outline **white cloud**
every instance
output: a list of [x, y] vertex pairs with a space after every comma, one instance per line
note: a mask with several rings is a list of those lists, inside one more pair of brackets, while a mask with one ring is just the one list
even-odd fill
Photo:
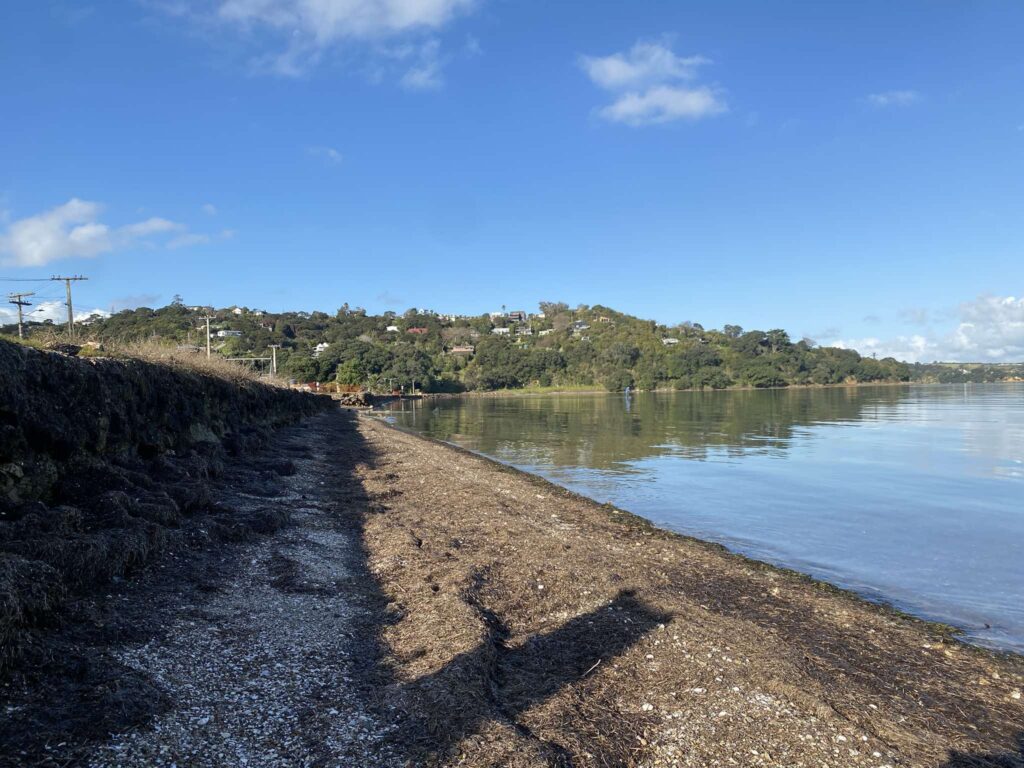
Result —
[[328, 164], [335, 165], [339, 164], [343, 161], [343, 156], [341, 152], [333, 147], [325, 146], [319, 146], [317, 147], [311, 147], [307, 150], [310, 155], [315, 157], [319, 157], [325, 160]]
[[628, 52], [614, 54], [604, 57], [580, 56], [580, 65], [595, 84], [607, 90], [637, 88], [673, 80], [690, 80], [696, 78], [697, 68], [711, 62], [702, 56], [680, 57], [660, 43], [638, 42]]
[[[258, 52], [253, 58], [255, 69], [289, 77], [302, 76], [319, 63], [327, 53], [369, 44], [371, 52], [382, 43], [413, 38], [439, 31], [459, 16], [469, 13], [476, 4], [476, 0], [217, 0], [212, 3], [201, 0], [183, 0], [175, 4], [159, 6], [168, 14], [189, 19], [208, 28], [227, 27], [236, 29], [251, 45], [265, 47], [270, 36], [270, 49]], [[410, 87], [434, 87], [441, 82], [437, 73], [421, 64], [402, 75], [402, 83]], [[437, 58], [433, 68], [439, 72], [442, 62]]]
[[227, 240], [231, 239], [235, 236], [236, 231], [232, 229], [223, 229], [219, 233], [215, 234], [184, 232], [171, 239], [167, 242], [166, 247], [173, 250], [186, 247], [210, 244], [216, 240]]
[[102, 206], [97, 203], [73, 198], [66, 203], [44, 212], [11, 222], [0, 235], [0, 263], [17, 266], [41, 266], [57, 260], [69, 258], [88, 258], [141, 245], [151, 245], [156, 241], [175, 235], [175, 239], [188, 236], [186, 226], [157, 216], [115, 228], [99, 221]]
[[[24, 318], [25, 322], [42, 322], [48, 320], [58, 323], [66, 323], [67, 313], [65, 302], [58, 300], [47, 300], [33, 305], [25, 310]], [[0, 325], [9, 325], [17, 322], [17, 310], [0, 306]], [[97, 308], [89, 310], [75, 311], [75, 322], [81, 322], [96, 314], [105, 317], [109, 316], [109, 312]]]
[[472, 8], [475, 0], [224, 0], [218, 4], [217, 14], [222, 20], [245, 25], [260, 25], [303, 36], [320, 48], [345, 39], [377, 39], [420, 29], [437, 29], [449, 22], [457, 15]]
[[217, 208], [214, 204], [210, 203], [205, 203], [202, 207], [203, 212], [211, 216], [215, 216], [218, 212]]
[[579, 56], [579, 65], [595, 85], [615, 95], [612, 103], [600, 109], [597, 113], [606, 120], [637, 126], [665, 123], [682, 119], [695, 120], [726, 112], [728, 108], [719, 89], [704, 85], [691, 84], [697, 77], [699, 68], [712, 62], [699, 55], [680, 57], [663, 44], [640, 41], [629, 50], [603, 57]]
[[726, 108], [711, 89], [706, 87], [690, 88], [667, 86], [654, 86], [643, 92], [630, 92], [623, 95], [610, 105], [600, 110], [601, 116], [613, 122], [621, 122], [633, 126], [639, 126], [669, 122], [680, 119], [694, 120], [724, 112]]
[[883, 92], [870, 94], [866, 97], [867, 102], [875, 107], [906, 106], [915, 103], [921, 99], [921, 95], [917, 91], [911, 90], [891, 90]]
[[174, 250], [185, 247], [208, 244], [212, 241], [209, 235], [202, 233], [183, 233], [167, 241], [167, 248]]
[[835, 341], [831, 345], [858, 350], [863, 355], [877, 354], [879, 358], [890, 356], [913, 362], [931, 362], [935, 360], [955, 362], [1024, 362], [1024, 297], [982, 296], [960, 305], [957, 312], [958, 324], [951, 330], [934, 334], [916, 334], [883, 339], [873, 337]]
[[144, 221], [122, 227], [119, 231], [121, 234], [130, 238], [139, 238], [157, 234], [179, 231], [184, 229], [184, 225], [179, 224], [159, 217], [152, 217]]
[[438, 40], [432, 39], [415, 48], [412, 54], [414, 62], [406, 71], [399, 82], [403, 87], [413, 90], [433, 90], [439, 88], [443, 85], [442, 69], [444, 63], [440, 56], [440, 44]]

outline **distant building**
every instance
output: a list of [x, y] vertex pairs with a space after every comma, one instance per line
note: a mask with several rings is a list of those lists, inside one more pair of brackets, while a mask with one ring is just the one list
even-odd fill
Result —
[[508, 319], [514, 322], [521, 323], [526, 322], [527, 318], [527, 313], [524, 311], [512, 311], [507, 313]]
[[529, 336], [533, 335], [533, 329], [526, 325], [522, 325], [517, 328], [516, 333], [519, 336]]
[[216, 334], [217, 338], [235, 338], [240, 337], [243, 335], [241, 331], [235, 330], [218, 330]]
[[390, 325], [386, 327], [386, 332], [392, 333], [396, 333], [400, 332], [399, 326], [395, 325]]
[[670, 337], [661, 339], [663, 345], [668, 346], [679, 344], [679, 339]]
[[552, 329], [545, 329], [538, 332], [538, 336], [546, 336], [551, 334], [555, 332], [555, 329], [551, 328]]
[[475, 347], [471, 345], [456, 345], [451, 348], [450, 354], [454, 355], [471, 354], [475, 353]]
[[505, 312], [489, 312], [489, 316], [492, 320], [499, 319], [505, 317]]
[[233, 314], [238, 315], [242, 315], [244, 312], [243, 308], [237, 307], [233, 307], [232, 310], [231, 310]]
[[511, 330], [507, 327], [492, 328], [492, 334], [499, 335], [509, 335]]
[[417, 335], [423, 335], [428, 333], [428, 329], [424, 327], [412, 327], [407, 330], [407, 333]]
[[325, 351], [330, 347], [330, 344], [326, 342], [322, 342], [317, 344], [314, 348], [313, 355], [314, 358], [317, 358]]
[[598, 322], [605, 323], [609, 323], [611, 322], [611, 318], [607, 316], [601, 316], [598, 318]]

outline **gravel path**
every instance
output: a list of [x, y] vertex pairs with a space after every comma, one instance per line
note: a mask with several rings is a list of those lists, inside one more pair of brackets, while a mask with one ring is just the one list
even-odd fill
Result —
[[167, 618], [169, 629], [147, 643], [115, 649], [114, 656], [123, 664], [150, 677], [170, 698], [171, 708], [141, 729], [114, 736], [84, 761], [91, 766], [313, 766], [388, 765], [397, 763], [385, 743], [389, 730], [367, 713], [364, 676], [368, 664], [360, 630], [370, 619], [372, 603], [358, 586], [361, 564], [357, 531], [347, 523], [346, 507], [359, 501], [338, 471], [338, 457], [324, 449], [340, 443], [345, 424], [334, 415], [287, 433], [278, 449], [288, 456], [304, 444], [313, 448], [314, 454], [292, 458], [297, 473], [282, 480], [281, 493], [273, 498], [236, 492], [226, 500], [234, 506], [287, 505], [293, 523], [277, 534], [241, 548], [232, 554], [233, 574], [213, 592], [177, 605]]

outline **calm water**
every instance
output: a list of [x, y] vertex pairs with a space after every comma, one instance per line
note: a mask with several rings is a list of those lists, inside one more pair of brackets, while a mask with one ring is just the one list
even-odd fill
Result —
[[1024, 652], [1024, 384], [931, 387], [884, 387], [781, 391], [549, 396], [495, 399], [459, 399], [393, 406], [388, 415], [396, 422], [538, 474], [588, 496], [623, 507], [668, 528], [726, 544], [737, 551], [801, 570], [921, 615], [963, 627], [972, 641]]

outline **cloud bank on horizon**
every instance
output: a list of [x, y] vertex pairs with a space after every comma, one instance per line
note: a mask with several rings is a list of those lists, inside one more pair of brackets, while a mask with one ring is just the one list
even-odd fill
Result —
[[[958, 306], [958, 322], [953, 330], [945, 332], [937, 330], [885, 339], [870, 337], [855, 339], [839, 339], [828, 342], [832, 346], [854, 349], [864, 356], [892, 357], [910, 362], [1024, 362], [1024, 297], [981, 296]], [[919, 311], [914, 313], [920, 322], [924, 320]]]

